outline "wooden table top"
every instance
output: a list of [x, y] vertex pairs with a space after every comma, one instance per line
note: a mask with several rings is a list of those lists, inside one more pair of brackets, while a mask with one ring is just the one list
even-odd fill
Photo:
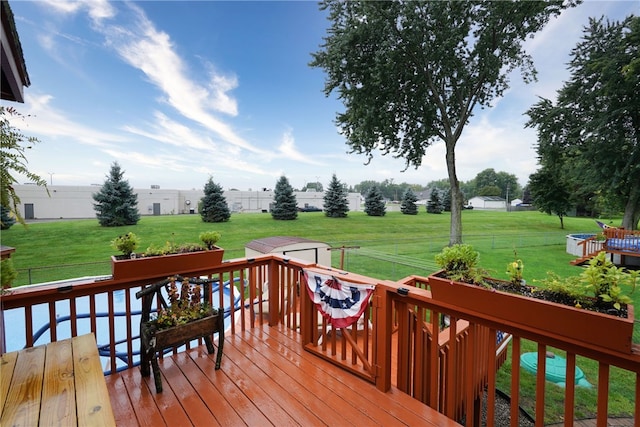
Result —
[[14, 352], [3, 354], [0, 360], [0, 425], [15, 425], [34, 426], [38, 425], [85, 426], [115, 426], [115, 422], [94, 335], [88, 334]]

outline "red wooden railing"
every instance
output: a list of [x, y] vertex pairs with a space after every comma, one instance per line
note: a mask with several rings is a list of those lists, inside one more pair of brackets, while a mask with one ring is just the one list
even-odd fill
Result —
[[[393, 282], [332, 270], [327, 270], [355, 282], [375, 284], [370, 306], [362, 320], [347, 331], [333, 331], [311, 303], [306, 292], [302, 268], [321, 267], [273, 255], [261, 257], [227, 261], [210, 269], [205, 275], [237, 284], [229, 288], [232, 300], [239, 295], [242, 302], [236, 310], [231, 310], [228, 335], [263, 324], [285, 325], [294, 333], [300, 333], [304, 347], [323, 358], [375, 383], [380, 390], [387, 391], [393, 385], [457, 421], [466, 414], [466, 425], [479, 425], [480, 397], [486, 389], [489, 425], [493, 426], [493, 412], [497, 371], [506, 357], [504, 348], [496, 345], [498, 335], [505, 333], [512, 335], [511, 409], [513, 426], [517, 426], [520, 383], [519, 359], [522, 339], [535, 341], [542, 356], [549, 345], [567, 352], [567, 387], [565, 391], [565, 425], [572, 425], [575, 396], [574, 378], [575, 358], [579, 355], [598, 361], [600, 367], [597, 392], [599, 425], [605, 425], [608, 411], [608, 387], [610, 367], [615, 366], [635, 373], [635, 420], [640, 419], [640, 355], [637, 346], [630, 354], [596, 349], [592, 346], [550, 338], [526, 325], [496, 323], [489, 315], [472, 312], [433, 299], [427, 288], [428, 279], [416, 276]], [[38, 325], [34, 324], [34, 312], [44, 311], [52, 326], [46, 333], [46, 342], [90, 332], [95, 332], [99, 343], [109, 342], [103, 351], [108, 359], [106, 371], [133, 367], [139, 319], [134, 311], [135, 292], [146, 284], [146, 280], [126, 281], [109, 280], [56, 284], [16, 288], [3, 295], [0, 314], [17, 313], [24, 325], [22, 332], [25, 346], [34, 345], [33, 335]], [[545, 400], [544, 357], [540, 357], [536, 385], [536, 418], [542, 426], [546, 404]], [[55, 323], [63, 308], [70, 315], [68, 324]], [[116, 329], [124, 332], [123, 343], [116, 344]], [[17, 325], [5, 323], [5, 329], [14, 335]], [[82, 307], [88, 307], [88, 320], [82, 320]], [[410, 289], [406, 295], [397, 292], [401, 287]], [[115, 312], [118, 304], [125, 305], [122, 313]], [[448, 327], [441, 322], [445, 315], [448, 319]], [[106, 318], [98, 316], [103, 310]]]

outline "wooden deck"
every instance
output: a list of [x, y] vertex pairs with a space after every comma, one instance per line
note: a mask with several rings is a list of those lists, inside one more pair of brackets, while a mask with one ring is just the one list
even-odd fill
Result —
[[226, 336], [222, 365], [219, 371], [214, 371], [215, 355], [208, 355], [204, 345], [159, 361], [165, 390], [160, 394], [156, 394], [152, 377], [142, 378], [139, 369], [135, 368], [105, 377], [117, 425], [127, 426], [164, 425], [172, 426], [195, 425], [215, 426], [318, 425], [386, 425], [459, 426], [454, 422], [393, 387], [390, 393], [382, 393], [371, 384], [303, 350], [297, 333], [282, 327], [265, 326]]

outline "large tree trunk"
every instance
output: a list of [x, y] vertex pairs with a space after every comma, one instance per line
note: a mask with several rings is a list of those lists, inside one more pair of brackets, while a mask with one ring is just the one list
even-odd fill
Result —
[[640, 219], [640, 186], [633, 186], [630, 192], [629, 197], [625, 206], [624, 215], [622, 221], [622, 227], [630, 230], [634, 230], [638, 228], [638, 224]]
[[451, 140], [445, 141], [446, 145], [446, 160], [449, 178], [451, 197], [451, 209], [450, 236], [449, 245], [459, 244], [462, 243], [462, 222], [461, 215], [463, 203], [463, 196], [461, 192], [456, 172], [455, 159], [455, 140], [451, 136]]

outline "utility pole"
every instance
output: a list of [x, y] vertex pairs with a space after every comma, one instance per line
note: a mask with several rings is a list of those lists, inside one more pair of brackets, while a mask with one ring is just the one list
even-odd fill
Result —
[[509, 184], [507, 184], [506, 191], [506, 209], [508, 213], [510, 211], [509, 198]]

